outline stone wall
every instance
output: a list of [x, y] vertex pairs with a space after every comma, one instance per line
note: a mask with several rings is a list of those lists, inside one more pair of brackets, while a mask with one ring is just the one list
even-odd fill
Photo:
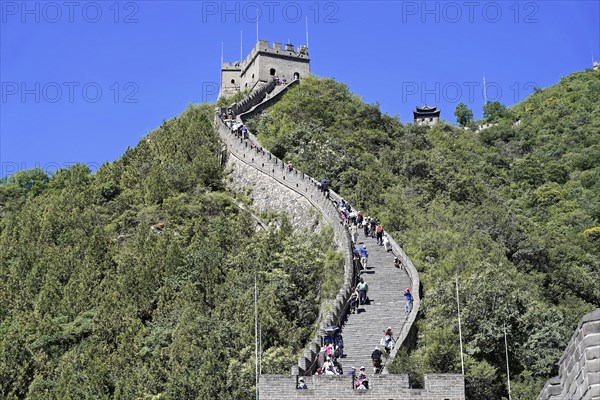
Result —
[[305, 229], [311, 232], [319, 232], [323, 221], [320, 213], [314, 209], [313, 205], [301, 194], [291, 190], [286, 186], [272, 181], [268, 175], [256, 170], [253, 166], [249, 165], [242, 160], [238, 159], [236, 155], [231, 154], [228, 158], [227, 163], [227, 169], [232, 171], [230, 175], [232, 188], [241, 193], [248, 193], [253, 200], [252, 204], [253, 208], [260, 212], [273, 211], [286, 214], [295, 230], [301, 230]]
[[559, 376], [550, 379], [545, 385], [537, 400], [600, 400], [600, 307], [582, 318], [559, 362]]
[[313, 399], [342, 400], [359, 398], [373, 400], [464, 400], [464, 381], [461, 375], [445, 374], [441, 375], [425, 375], [425, 389], [410, 389], [408, 375], [373, 375], [369, 377], [369, 390], [362, 391], [356, 390], [352, 387], [352, 379], [348, 376], [327, 376], [319, 375], [305, 378], [308, 389], [300, 390], [296, 389], [297, 385], [297, 377], [280, 375], [261, 375], [258, 387], [260, 399], [278, 400], [282, 399]]
[[246, 97], [241, 101], [232, 106], [230, 110], [235, 115], [243, 113], [249, 110], [257, 105], [263, 101], [267, 94], [271, 92], [275, 87], [275, 81], [276, 80], [272, 79], [265, 84], [262, 84], [257, 87]]
[[[258, 65], [259, 80], [265, 81], [270, 78], [271, 69], [275, 69], [275, 75], [283, 79], [290, 81], [294, 79], [294, 74], [297, 73], [300, 78], [307, 77], [310, 73], [309, 60], [300, 58], [283, 56], [277, 54], [261, 53], [254, 62]], [[242, 80], [246, 75], [242, 73]]]
[[275, 88], [274, 92], [270, 92], [271, 97], [265, 99], [260, 103], [247, 111], [242, 112], [239, 116], [240, 120], [245, 123], [249, 119], [265, 110], [279, 100], [287, 91], [291, 87], [300, 83], [300, 80], [294, 80], [285, 85], [280, 89]]
[[[221, 69], [221, 75], [220, 96], [230, 96], [241, 90], [252, 88], [259, 82], [266, 82], [273, 77], [270, 73], [270, 69], [275, 69], [275, 75], [281, 78], [285, 77], [289, 82], [293, 79], [294, 73], [298, 73], [300, 77], [307, 77], [310, 73], [310, 59], [308, 55], [308, 50], [305, 46], [301, 46], [296, 49], [292, 46], [287, 46], [282, 47], [280, 43], [276, 43], [271, 47], [268, 41], [263, 40], [259, 40], [251, 50], [244, 60], [236, 62], [223, 62]], [[231, 79], [235, 79], [235, 84], [231, 84]]]
[[[302, 202], [311, 206], [320, 216], [324, 222], [332, 225], [336, 246], [344, 255], [344, 285], [340, 289], [335, 299], [323, 318], [322, 325], [337, 325], [347, 313], [348, 302], [355, 277], [350, 236], [346, 228], [341, 224], [336, 206], [317, 187], [317, 181], [296, 169], [289, 171], [281, 160], [259, 147], [252, 147], [250, 140], [238, 138], [221, 120], [216, 114], [215, 121], [218, 132], [230, 155], [228, 160], [235, 162], [236, 176], [246, 175], [246, 182], [262, 180], [265, 190], [270, 190], [274, 195], [272, 200], [264, 199], [273, 205], [282, 200], [287, 201], [291, 199], [302, 197]], [[297, 366], [290, 372], [294, 375], [301, 375], [309, 373], [315, 361], [324, 332], [319, 332], [300, 358]], [[239, 184], [245, 186], [243, 182]]]
[[[396, 342], [408, 348], [414, 347], [416, 336], [416, 326], [414, 322], [416, 321], [420, 307], [420, 295], [414, 296], [413, 308], [401, 330], [397, 332]], [[409, 257], [405, 253], [389, 233], [388, 237], [392, 246], [392, 250], [401, 260], [406, 269], [411, 281], [411, 293], [420, 294], [420, 280], [417, 271]], [[275, 95], [250, 110], [239, 115], [239, 119], [243, 122], [252, 117], [258, 114], [273, 104], [291, 87], [296, 84], [299, 84], [300, 80], [297, 80], [290, 83]], [[330, 194], [332, 200], [339, 202], [341, 197], [331, 189]], [[396, 346], [392, 351], [389, 360], [393, 360], [400, 346]], [[383, 374], [388, 373], [385, 368]], [[346, 311], [344, 309], [339, 311]]]
[[[224, 124], [217, 111], [215, 122], [220, 136], [230, 155], [229, 164], [234, 170], [233, 176], [234, 186], [245, 188], [252, 186], [259, 203], [258, 207], [274, 207], [284, 210], [289, 209], [290, 202], [302, 209], [312, 206], [324, 221], [333, 227], [335, 242], [344, 255], [344, 284], [321, 322], [321, 326], [340, 325], [348, 311], [348, 301], [352, 288], [356, 283], [356, 273], [352, 258], [352, 247], [348, 230], [341, 224], [337, 208], [338, 194], [330, 190], [330, 199], [318, 189], [316, 180], [295, 169], [289, 171], [282, 161], [263, 149], [250, 132], [249, 139], [239, 138]], [[409, 389], [407, 376], [388, 374], [386, 369], [382, 375], [373, 376], [369, 391], [355, 391], [349, 377], [312, 376], [324, 331], [319, 331], [299, 358], [297, 366], [293, 367], [290, 375], [261, 375], [259, 384], [260, 398], [265, 399], [321, 398], [342, 399], [359, 396], [369, 399], [381, 399], [464, 400], [464, 378], [460, 375], [430, 375], [425, 377], [425, 389]], [[420, 282], [417, 270], [402, 249], [392, 237], [388, 234], [394, 253], [400, 257], [411, 280], [411, 289], [414, 296], [413, 308], [397, 337], [397, 342], [409, 347], [414, 344], [415, 322], [420, 306]], [[236, 110], [246, 113], [237, 117], [243, 121], [273, 104], [295, 81], [273, 96], [250, 109], [247, 102]], [[298, 377], [304, 375], [314, 385], [306, 391], [295, 389]], [[396, 346], [387, 360], [393, 360], [400, 345]], [[293, 213], [289, 214], [293, 221], [306, 218]]]
[[223, 68], [221, 72], [221, 76], [220, 97], [229, 97], [233, 96], [244, 88], [241, 88], [240, 69], [232, 66], [232, 67], [227, 69]]
[[[303, 209], [308, 204], [315, 208], [326, 223], [331, 224], [334, 229], [334, 235], [338, 248], [343, 251], [345, 263], [344, 268], [345, 272], [344, 283], [324, 319], [322, 325], [338, 325], [347, 312], [351, 288], [355, 283], [355, 274], [352, 259], [352, 250], [349, 234], [346, 228], [340, 224], [339, 216], [335, 203], [340, 197], [336, 192], [330, 191], [331, 200], [326, 199], [323, 193], [318, 190], [316, 180], [295, 169], [289, 173], [284, 162], [258, 146], [253, 148], [251, 141], [238, 138], [216, 115], [216, 124], [221, 137], [231, 155], [230, 160], [234, 169], [234, 187], [245, 188], [256, 182], [261, 182], [254, 190], [265, 195], [257, 196], [259, 203], [257, 207], [266, 209], [271, 206], [279, 204], [283, 212], [286, 208], [285, 201], [302, 198]], [[300, 358], [297, 367], [291, 372], [295, 375], [311, 374], [324, 332], [319, 332]], [[416, 269], [399, 245], [389, 236], [394, 253], [399, 255], [411, 279], [411, 288], [413, 293], [419, 293], [420, 283]], [[415, 294], [413, 308], [407, 320], [398, 334], [397, 341], [405, 345], [413, 328], [420, 306], [420, 298]], [[292, 213], [291, 218], [297, 222], [303, 218], [301, 213], [294, 217]], [[396, 346], [389, 359], [393, 360], [399, 346]], [[312, 219], [306, 222], [309, 228], [316, 222]], [[279, 193], [272, 198], [268, 196], [269, 190], [272, 194]]]
[[[405, 323], [403, 324], [402, 329], [396, 332], [395, 342], [403, 346], [395, 346], [388, 358], [388, 362], [392, 362], [396, 355], [398, 350], [402, 347], [411, 348], [415, 347], [416, 335], [416, 326], [415, 322], [417, 318], [420, 307], [420, 279], [417, 271], [412, 262], [400, 246], [388, 232], [387, 234], [392, 248], [392, 252], [399, 257], [406, 270], [411, 282], [411, 293], [413, 293], [413, 307]], [[341, 198], [338, 194], [332, 191], [332, 198], [339, 202]], [[383, 374], [389, 373], [385, 368]]]

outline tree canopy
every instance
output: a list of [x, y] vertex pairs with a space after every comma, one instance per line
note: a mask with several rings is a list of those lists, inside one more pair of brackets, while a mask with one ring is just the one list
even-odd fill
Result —
[[472, 121], [473, 117], [473, 113], [464, 103], [460, 102], [457, 106], [455, 110], [454, 115], [456, 116], [458, 124], [461, 126], [465, 127]]
[[505, 115], [506, 107], [501, 103], [497, 101], [491, 102], [489, 101], [484, 104], [483, 109], [483, 115], [484, 119], [487, 123], [491, 123], [496, 122]]
[[278, 215], [280, 228], [257, 232], [253, 218], [237, 204], [251, 209], [248, 199], [227, 189], [219, 160], [220, 144], [212, 123], [214, 108], [210, 105], [193, 106], [145, 137], [115, 162], [105, 164], [93, 175], [84, 164], [61, 170], [49, 176], [41, 170], [21, 171], [0, 183], [0, 399], [83, 399], [241, 399], [253, 398], [255, 377], [254, 288], [257, 283], [263, 373], [287, 373], [314, 332], [320, 313], [320, 304], [337, 293], [343, 279], [343, 261], [332, 245], [332, 230], [326, 228], [319, 234], [293, 232], [285, 218]]
[[[42, 170], [21, 171], [0, 182], [0, 395], [6, 399], [87, 398], [111, 399], [254, 398], [254, 285], [257, 281], [263, 373], [287, 373], [318, 325], [320, 306], [339, 289], [343, 276], [342, 257], [334, 251], [330, 228], [317, 235], [294, 232], [282, 215], [279, 229], [257, 231], [247, 211], [247, 197], [229, 191], [219, 159], [220, 145], [212, 124], [213, 106], [193, 106], [145, 137], [116, 162], [104, 164], [95, 174], [82, 164], [48, 175]], [[317, 178], [327, 177], [335, 189], [366, 213], [380, 220], [406, 250], [421, 274], [424, 291], [417, 349], [400, 353], [391, 370], [410, 373], [412, 383], [420, 384], [424, 373], [460, 371], [455, 291], [455, 279], [459, 285], [469, 399], [506, 397], [504, 331], [508, 338], [513, 398], [535, 399], [546, 379], [556, 374], [556, 364], [581, 316], [600, 304], [600, 145], [600, 74], [590, 70], [566, 76], [555, 86], [539, 91], [508, 110], [491, 104], [485, 117], [497, 124], [478, 133], [442, 123], [431, 128], [401, 123], [349, 92], [346, 86], [331, 79], [307, 78], [249, 124], [269, 150]]]

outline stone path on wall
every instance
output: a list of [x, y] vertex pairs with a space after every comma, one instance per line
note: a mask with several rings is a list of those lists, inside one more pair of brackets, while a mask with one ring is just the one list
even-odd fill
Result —
[[[379, 344], [385, 328], [392, 327], [394, 332], [394, 339], [398, 337], [409, 315], [404, 312], [404, 299], [403, 292], [406, 287], [413, 287], [410, 279], [405, 269], [399, 269], [394, 266], [394, 259], [395, 255], [391, 252], [385, 252], [383, 246], [378, 246], [375, 238], [365, 237], [361, 229], [356, 247], [366, 245], [369, 252], [368, 270], [362, 272], [362, 276], [369, 286], [368, 296], [370, 301], [367, 305], [360, 305], [358, 314], [349, 314], [344, 322], [340, 321], [344, 340], [344, 354], [340, 361], [346, 374], [350, 367], [359, 368], [364, 365], [368, 374], [373, 374], [371, 354]], [[251, 142], [260, 145], [256, 137], [249, 132], [249, 138]], [[243, 122], [241, 118], [237, 116], [238, 121]], [[384, 367], [386, 362], [384, 357], [383, 362]]]
[[404, 301], [403, 292], [405, 288], [410, 286], [409, 276], [404, 269], [399, 269], [394, 266], [394, 254], [390, 252], [385, 252], [384, 247], [377, 245], [375, 238], [367, 237], [360, 231], [357, 246], [358, 248], [366, 244], [369, 255], [367, 271], [363, 271], [361, 275], [369, 287], [368, 296], [370, 300], [368, 304], [360, 306], [357, 314], [349, 314], [348, 318], [342, 329], [344, 341], [344, 356], [340, 359], [345, 373], [352, 367], [359, 368], [364, 365], [368, 374], [373, 374], [371, 355], [382, 339], [384, 329], [389, 326], [393, 328], [395, 338], [408, 317], [404, 310]]

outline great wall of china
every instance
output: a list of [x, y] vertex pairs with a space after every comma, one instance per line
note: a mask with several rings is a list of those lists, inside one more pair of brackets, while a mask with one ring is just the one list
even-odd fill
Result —
[[[399, 314], [403, 312], [398, 303], [391, 304], [392, 308], [376, 302], [379, 307], [368, 308], [365, 312], [373, 317], [360, 320], [355, 316], [348, 316], [348, 302], [351, 287], [357, 283], [357, 275], [352, 258], [352, 244], [348, 230], [342, 225], [335, 204], [318, 189], [316, 180], [296, 169], [289, 171], [284, 162], [263, 149], [257, 139], [250, 133], [247, 139], [237, 137], [216, 113], [215, 123], [228, 155], [228, 166], [234, 170], [232, 174], [234, 180], [243, 180], [242, 186], [263, 185], [263, 193], [268, 197], [262, 206], [288, 212], [285, 203], [298, 201], [305, 206], [314, 208], [327, 224], [332, 225], [336, 244], [344, 256], [344, 284], [321, 322], [321, 326], [341, 324], [344, 337], [357, 337], [365, 333], [355, 331], [365, 329], [365, 325], [379, 323], [378, 328], [387, 325], [390, 320], [386, 314], [395, 311]], [[347, 376], [313, 376], [316, 358], [325, 332], [321, 329], [304, 351], [297, 364], [288, 375], [259, 375], [258, 398], [265, 400], [284, 399], [350, 399], [358, 397], [375, 400], [407, 399], [434, 400], [465, 400], [464, 376], [454, 374], [426, 374], [424, 389], [411, 389], [407, 375], [394, 375], [385, 370], [380, 374], [370, 376], [370, 388], [366, 391], [359, 391], [353, 388], [351, 378]], [[559, 361], [559, 375], [547, 382], [537, 400], [600, 400], [600, 308], [583, 317], [563, 355]], [[414, 307], [408, 316], [394, 327], [400, 327], [396, 337], [397, 344], [390, 354], [388, 362], [392, 361], [401, 346], [411, 347], [414, 343], [415, 323], [420, 306], [420, 284], [418, 272], [397, 242], [390, 236], [393, 253], [402, 259], [406, 275], [393, 278], [410, 287], [415, 298]], [[259, 87], [234, 107], [239, 122], [243, 122], [272, 105], [292, 86], [298, 84], [297, 80], [277, 89], [271, 82]], [[390, 287], [397, 291], [398, 287], [386, 275], [385, 254], [376, 258], [375, 274], [383, 272], [384, 287]], [[307, 376], [308, 389], [302, 390], [295, 389], [299, 376]], [[348, 354], [344, 361], [363, 362], [365, 355]], [[330, 190], [331, 198], [335, 201], [341, 197], [336, 193]], [[402, 295], [388, 291], [384, 295]], [[354, 343], [353, 352], [359, 343]]]
[[[387, 363], [392, 361], [401, 345], [409, 345], [414, 339], [414, 325], [420, 306], [420, 283], [417, 270], [396, 241], [390, 237], [393, 254], [400, 257], [405, 267], [403, 274], [397, 277], [396, 293], [384, 292], [364, 314], [370, 316], [361, 321], [357, 315], [348, 316], [348, 300], [357, 280], [352, 254], [352, 243], [347, 228], [340, 223], [339, 213], [333, 202], [318, 189], [316, 180], [296, 169], [289, 171], [284, 162], [265, 150], [251, 133], [247, 139], [237, 137], [216, 113], [215, 123], [222, 141], [227, 149], [228, 167], [233, 170], [233, 180], [244, 178], [242, 185], [251, 187], [254, 183], [269, 186], [270, 201], [274, 208], [280, 210], [282, 197], [288, 201], [301, 198], [304, 203], [314, 208], [333, 229], [335, 242], [344, 256], [344, 283], [325, 316], [320, 322], [320, 326], [341, 325], [345, 342], [345, 353], [351, 353], [350, 347], [356, 348], [361, 345], [356, 339], [365, 333], [351, 330], [372, 328], [380, 335], [381, 330], [394, 321], [396, 345], [390, 354]], [[370, 389], [363, 393], [353, 388], [350, 376], [313, 376], [316, 360], [325, 332], [321, 329], [305, 349], [297, 364], [288, 375], [260, 375], [258, 389], [260, 399], [321, 398], [337, 399], [350, 398], [359, 395], [369, 399], [390, 399], [395, 398], [433, 400], [464, 400], [464, 381], [461, 375], [426, 375], [425, 389], [410, 389], [407, 375], [389, 375], [385, 369], [382, 374], [370, 376]], [[259, 88], [233, 107], [238, 120], [242, 122], [274, 103], [290, 87], [298, 83], [294, 81], [272, 93], [267, 99], [267, 92], [274, 89], [272, 85], [267, 84]], [[365, 365], [372, 350], [371, 346], [380, 343], [367, 335], [372, 341], [364, 344], [369, 354], [348, 354], [342, 361], [347, 369], [353, 363]], [[402, 293], [400, 287], [408, 286], [414, 294], [414, 304], [411, 312], [406, 316], [401, 302]], [[385, 274], [391, 270], [396, 273], [388, 260], [388, 265], [382, 265], [387, 255], [381, 254], [381, 265], [374, 265], [374, 274], [381, 274], [381, 286], [385, 289], [388, 278]], [[308, 390], [296, 390], [298, 376], [308, 376]], [[378, 259], [374, 254], [384, 253], [382, 249], [373, 248], [370, 258]], [[385, 296], [395, 296], [398, 301], [384, 302]], [[339, 195], [330, 190], [331, 199], [339, 199]], [[375, 287], [377, 277], [367, 276], [371, 279]], [[349, 347], [347, 338], [355, 338]], [[288, 191], [284, 196], [282, 190]]]

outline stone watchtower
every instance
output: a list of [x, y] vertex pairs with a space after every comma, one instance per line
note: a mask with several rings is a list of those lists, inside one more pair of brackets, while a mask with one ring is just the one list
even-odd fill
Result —
[[439, 117], [442, 110], [438, 110], [436, 106], [430, 107], [426, 105], [423, 107], [416, 107], [416, 111], [413, 111], [414, 117], [414, 125], [421, 125], [430, 126], [434, 125], [439, 122]]
[[241, 91], [254, 89], [257, 84], [268, 82], [273, 76], [289, 82], [295, 79], [308, 76], [310, 72], [308, 49], [306, 46], [299, 46], [296, 50], [292, 44], [286, 44], [283, 48], [281, 43], [275, 42], [271, 48], [268, 41], [259, 40], [244, 61], [238, 62], [224, 62], [221, 69], [221, 83], [219, 96], [229, 97]]

